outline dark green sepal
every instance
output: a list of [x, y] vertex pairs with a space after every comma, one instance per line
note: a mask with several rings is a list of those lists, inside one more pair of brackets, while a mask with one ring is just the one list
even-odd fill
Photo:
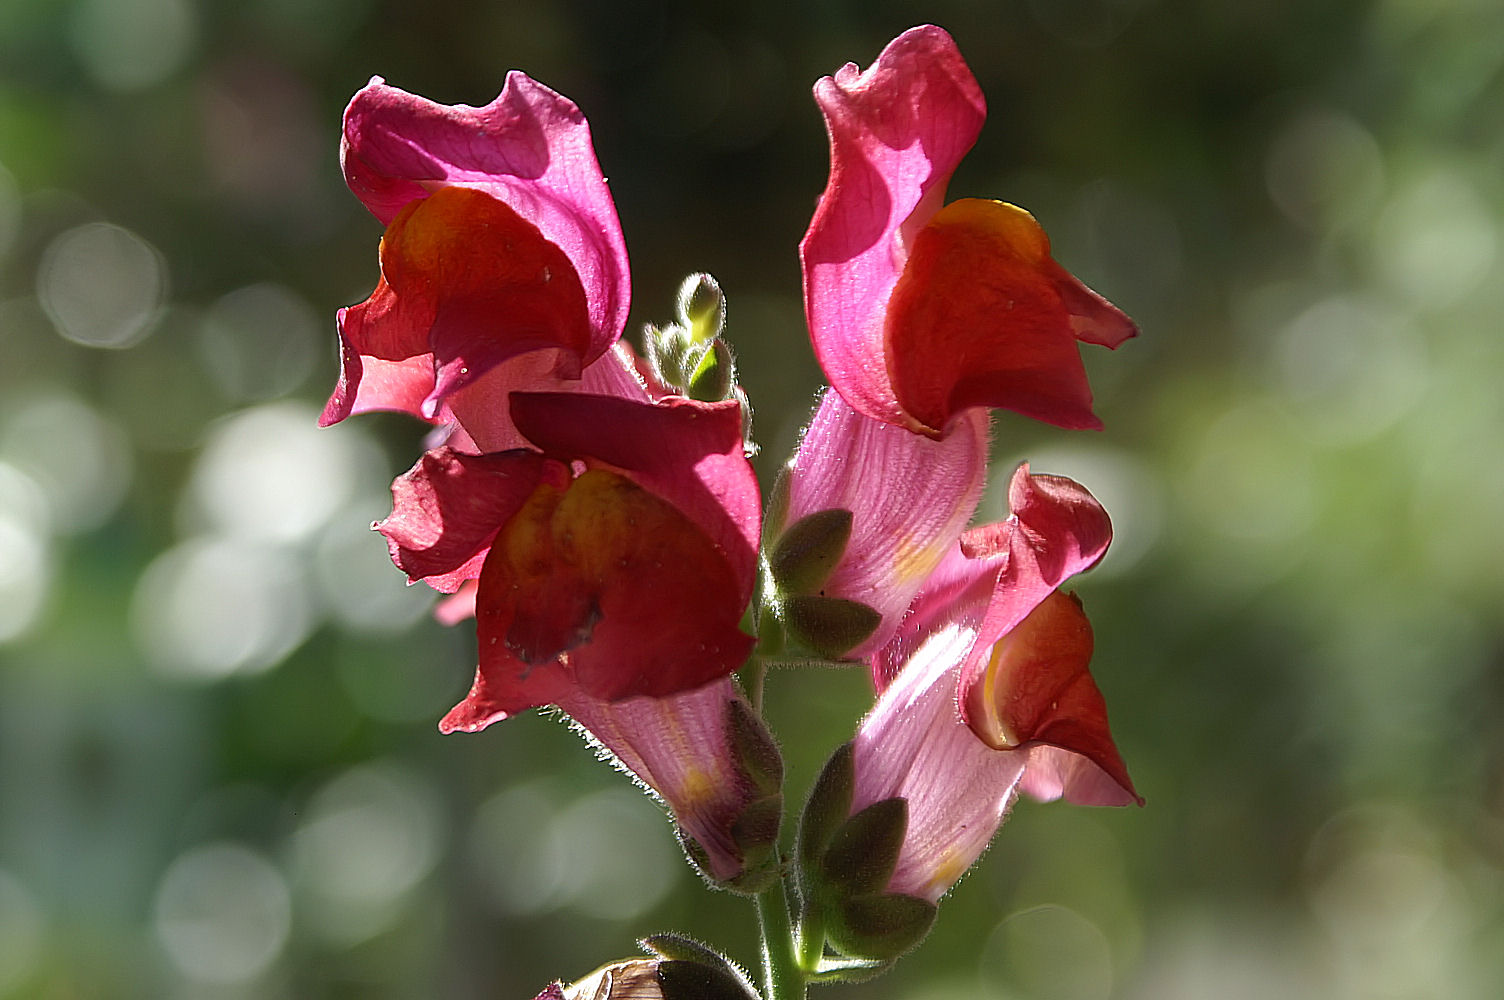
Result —
[[800, 595], [788, 598], [783, 605], [783, 619], [789, 638], [822, 657], [839, 659], [873, 634], [882, 621], [882, 615], [870, 606], [854, 600], [813, 595]]
[[712, 887], [720, 887], [720, 883], [714, 879], [711, 873], [711, 867], [708, 853], [698, 841], [686, 833], [683, 828], [676, 823], [675, 828], [676, 837], [692, 868]]
[[782, 795], [777, 793], [753, 801], [747, 805], [733, 822], [730, 831], [733, 842], [745, 852], [769, 848], [776, 843], [782, 817]]
[[896, 959], [919, 943], [929, 933], [937, 913], [935, 905], [925, 900], [903, 894], [891, 893], [856, 897], [840, 901], [835, 907], [826, 928], [827, 938], [841, 953], [856, 958], [880, 961]]
[[788, 465], [781, 467], [772, 485], [768, 490], [763, 519], [763, 544], [765, 551], [782, 532], [787, 515], [790, 500], [792, 473]]
[[763, 720], [740, 697], [727, 701], [728, 730], [731, 749], [745, 777], [762, 795], [771, 795], [781, 790], [784, 776], [784, 763], [778, 744]]
[[842, 899], [879, 893], [886, 887], [894, 871], [907, 827], [907, 801], [899, 796], [874, 803], [852, 816], [835, 831], [821, 859], [820, 870], [821, 880], [833, 894]]
[[636, 943], [646, 951], [661, 958], [693, 962], [716, 966], [730, 966], [729, 959], [709, 946], [689, 936], [676, 932], [661, 932], [640, 938]]
[[747, 982], [726, 968], [706, 965], [698, 962], [672, 959], [660, 962], [657, 971], [658, 982], [665, 1000], [757, 1000], [758, 996]]
[[809, 877], [819, 872], [821, 860], [836, 833], [849, 817], [854, 785], [854, 763], [853, 744], [849, 741], [836, 749], [827, 761], [815, 781], [801, 816], [797, 839], [797, 857], [801, 870]]
[[846, 551], [852, 530], [853, 512], [844, 508], [832, 508], [811, 513], [787, 528], [776, 541], [769, 556], [769, 569], [780, 593], [792, 595], [813, 595], [824, 584]]

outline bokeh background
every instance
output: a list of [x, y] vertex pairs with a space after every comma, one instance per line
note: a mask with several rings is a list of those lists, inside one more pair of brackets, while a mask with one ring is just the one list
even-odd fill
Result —
[[[431, 594], [405, 588], [367, 524], [386, 512], [386, 483], [414, 458], [423, 429], [400, 417], [368, 416], [319, 432], [313, 419], [336, 374], [332, 312], [371, 290], [380, 228], [342, 187], [336, 151], [342, 104], [373, 74], [442, 102], [487, 103], [513, 66], [573, 97], [589, 115], [634, 258], [634, 323], [668, 320], [677, 279], [701, 268], [722, 280], [767, 472], [785, 457], [820, 379], [803, 334], [795, 247], [826, 177], [825, 139], [808, 87], [849, 59], [866, 65], [900, 29], [929, 20], [949, 27], [985, 88], [992, 116], [950, 191], [1021, 202], [1046, 224], [1061, 260], [1138, 319], [1144, 335], [1115, 353], [1088, 349], [1105, 434], [1067, 433], [1004, 415], [996, 424], [997, 477], [1022, 458], [1091, 486], [1113, 512], [1119, 535], [1106, 563], [1078, 585], [1099, 635], [1094, 668], [1147, 808], [1112, 811], [1023, 803], [979, 868], [945, 901], [935, 934], [889, 978], [829, 994], [904, 999], [1494, 998], [1504, 982], [1504, 331], [1504, 7], [1490, 0], [1043, 0], [672, 4], [646, 1], [6, 0], [0, 3], [0, 998], [520, 998], [633, 951], [637, 934], [683, 928], [754, 960], [751, 908], [697, 884], [657, 809], [554, 719], [521, 717], [477, 736], [439, 737], [434, 722], [468, 688], [474, 638], [430, 620]], [[770, 677], [773, 724], [785, 735], [794, 797], [870, 698], [858, 671]]]

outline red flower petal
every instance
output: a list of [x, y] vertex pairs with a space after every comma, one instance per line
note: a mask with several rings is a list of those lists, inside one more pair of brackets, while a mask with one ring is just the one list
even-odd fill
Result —
[[884, 355], [883, 314], [906, 257], [908, 237], [942, 204], [951, 173], [976, 140], [986, 115], [983, 94], [950, 36], [937, 26], [927, 25], [911, 29], [892, 41], [864, 73], [851, 63], [815, 84], [814, 96], [824, 116], [830, 140], [831, 177], [800, 247], [806, 311], [817, 357], [832, 384], [854, 408], [873, 419], [913, 428], [893, 392]]
[[943, 208], [916, 234], [905, 269], [894, 289], [886, 312], [886, 361], [898, 402], [935, 437], [957, 411], [976, 406], [1004, 408], [1066, 428], [1101, 428], [1091, 409], [1091, 393], [1075, 341], [1088, 335], [1096, 342], [1114, 346], [1136, 332], [1127, 318], [1064, 271], [1050, 255], [1048, 238], [1029, 212], [1001, 202], [966, 198]]
[[[574, 103], [519, 73], [512, 73], [498, 98], [482, 108], [440, 105], [390, 86], [375, 78], [354, 97], [345, 112], [341, 160], [349, 187], [384, 224], [390, 224], [408, 207], [451, 188], [474, 189], [504, 204], [569, 261], [584, 299], [583, 321], [588, 331], [584, 349], [579, 351], [578, 330], [551, 338], [572, 344], [564, 366], [570, 378], [609, 348], [625, 325], [630, 301], [630, 278], [625, 247], [612, 198], [595, 156], [587, 123]], [[406, 373], [400, 384], [363, 385], [379, 358], [392, 358], [351, 349], [347, 342], [342, 378], [321, 419], [326, 425], [365, 409], [411, 409], [412, 395], [426, 379], [424, 416], [438, 418], [433, 369]], [[441, 346], [438, 397], [477, 375], [495, 359]], [[342, 339], [362, 341], [366, 327], [392, 310], [379, 293], [341, 322]], [[428, 326], [382, 334], [377, 339], [396, 338], [400, 357], [422, 357], [430, 351]]]
[[[414, 581], [450, 575], [486, 549], [497, 530], [520, 509], [545, 476], [557, 483], [567, 482], [566, 470], [535, 452], [519, 451], [482, 455], [462, 454], [446, 446], [425, 453], [409, 471], [393, 481], [393, 513], [374, 527], [386, 536], [393, 561]], [[459, 583], [449, 586], [437, 583], [437, 589], [452, 593]]]
[[475, 731], [518, 711], [567, 699], [574, 690], [607, 701], [642, 695], [663, 696], [693, 688], [738, 669], [754, 643], [738, 627], [746, 603], [741, 584], [714, 543], [676, 508], [623, 476], [601, 469], [587, 471], [564, 490], [545, 482], [497, 535], [480, 577], [477, 604], [480, 666], [470, 695], [444, 718], [440, 729]]
[[548, 455], [615, 470], [676, 507], [716, 545], [742, 587], [744, 605], [754, 584], [761, 515], [757, 481], [744, 453], [740, 404], [733, 400], [710, 404], [672, 397], [653, 404], [612, 396], [576, 393], [512, 393], [511, 412], [519, 431]]
[[1109, 775], [1130, 797], [1138, 798], [1109, 731], [1105, 702], [1088, 669], [1094, 641], [1089, 623], [1076, 597], [1055, 590], [994, 646], [980, 682], [963, 690], [964, 714], [971, 730], [980, 740], [997, 750], [1012, 750], [1034, 743], [1047, 744], [1086, 758]]
[[553, 348], [561, 375], [577, 377], [592, 339], [583, 287], [569, 258], [512, 208], [482, 192], [461, 188], [443, 188], [430, 197], [410, 203], [391, 223], [381, 243], [382, 277], [369, 300], [347, 310], [341, 336], [361, 355], [395, 362], [431, 353], [436, 373], [434, 388], [423, 406], [430, 417], [441, 399], [513, 356]]

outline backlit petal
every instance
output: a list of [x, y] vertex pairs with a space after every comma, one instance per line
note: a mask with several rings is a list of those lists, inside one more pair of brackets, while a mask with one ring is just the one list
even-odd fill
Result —
[[827, 390], [789, 469], [789, 502], [786, 524], [823, 509], [842, 508], [853, 511], [851, 536], [844, 554], [822, 588], [822, 595], [859, 601], [879, 611], [884, 621], [877, 631], [850, 655], [858, 659], [887, 642], [913, 598], [955, 543], [977, 506], [985, 480], [987, 452], [987, 416], [981, 410], [962, 415], [942, 440], [933, 440], [859, 414], [837, 392]]
[[623, 476], [599, 469], [585, 472], [562, 491], [546, 481], [495, 537], [479, 580], [477, 607], [480, 665], [472, 692], [441, 722], [441, 729], [474, 731], [524, 709], [562, 701], [575, 691], [609, 702], [640, 695], [662, 696], [693, 688], [740, 668], [753, 642], [737, 628], [745, 606], [741, 584], [710, 539], [672, 505]]
[[886, 360], [896, 396], [903, 409], [933, 434], [942, 430], [954, 413], [973, 406], [1004, 408], [1066, 428], [1100, 428], [1100, 422], [1091, 411], [1091, 394], [1076, 343], [1079, 337], [1114, 346], [1136, 332], [1127, 318], [1064, 271], [1050, 255], [1049, 240], [1029, 212], [1001, 202], [965, 198], [940, 210], [915, 236], [905, 268], [892, 293], [886, 313]]
[[[1105, 702], [1088, 669], [1093, 647], [1092, 629], [1076, 597], [1055, 590], [994, 646], [980, 681], [963, 692], [966, 719], [971, 731], [983, 742], [997, 750], [1014, 750], [1029, 744], [1045, 744], [1085, 758], [1109, 776], [1122, 789], [1119, 797], [1131, 802], [1138, 798], [1109, 731]], [[1046, 793], [1055, 786], [1070, 798], [1078, 770], [1056, 757], [1045, 756], [1038, 762], [1041, 772], [1029, 790]], [[1099, 795], [1089, 771], [1079, 781], [1088, 797]]]
[[722, 554], [742, 588], [743, 604], [750, 598], [755, 575], [757, 545], [761, 528], [761, 506], [755, 475], [744, 454], [740, 405], [734, 400], [709, 404], [673, 397], [652, 404], [619, 397], [578, 393], [513, 393], [510, 410], [518, 428], [529, 441], [552, 456], [615, 470], [678, 508], [704, 532]]
[[950, 176], [979, 133], [986, 114], [981, 91], [949, 35], [933, 25], [911, 29], [891, 42], [865, 72], [852, 63], [816, 84], [814, 92], [830, 133], [830, 178], [801, 246], [806, 310], [816, 354], [832, 385], [859, 411], [874, 419], [919, 429], [904, 412], [891, 387], [883, 333], [886, 304], [908, 256], [908, 239], [941, 206]]

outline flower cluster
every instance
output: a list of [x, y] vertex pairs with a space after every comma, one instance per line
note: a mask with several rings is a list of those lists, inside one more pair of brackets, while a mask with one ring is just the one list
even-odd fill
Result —
[[[451, 624], [475, 618], [479, 661], [470, 694], [441, 720], [443, 731], [475, 731], [532, 707], [554, 706], [670, 809], [690, 861], [713, 884], [752, 894], [789, 889], [797, 898], [798, 954], [767, 958], [766, 999], [801, 994], [804, 980], [888, 963], [925, 935], [939, 899], [980, 856], [1019, 794], [1096, 805], [1137, 801], [1088, 668], [1093, 636], [1079, 601], [1059, 588], [1102, 558], [1112, 534], [1106, 512], [1079, 484], [1019, 467], [1011, 481], [1006, 521], [970, 528], [987, 475], [991, 409], [1004, 408], [1068, 429], [1098, 427], [1077, 341], [1114, 347], [1136, 332], [1129, 319], [1057, 264], [1034, 217], [1002, 201], [945, 199], [948, 181], [985, 121], [983, 95], [949, 35], [926, 26], [897, 37], [865, 72], [850, 64], [814, 87], [830, 135], [831, 177], [799, 249], [812, 346], [831, 384], [768, 499], [767, 517], [747, 452], [747, 403], [723, 338], [726, 308], [714, 280], [695, 274], [683, 286], [675, 323], [647, 329], [644, 357], [621, 340], [631, 302], [623, 234], [583, 116], [573, 103], [517, 72], [487, 107], [441, 106], [373, 79], [345, 111], [342, 162], [348, 185], [385, 226], [375, 291], [337, 316], [343, 372], [321, 418], [326, 425], [363, 410], [402, 410], [434, 425], [433, 447], [393, 484], [393, 513], [377, 525], [401, 571], [447, 595], [438, 613]], [[825, 768], [800, 819], [795, 863], [780, 862], [783, 762], [757, 708], [768, 661], [850, 661], [871, 671], [875, 706]], [[711, 967], [725, 996], [751, 995], [753, 988], [712, 954], [667, 951], [658, 960], [611, 968], [566, 995], [618, 996], [610, 982], [650, 978], [669, 997], [673, 975]]]

